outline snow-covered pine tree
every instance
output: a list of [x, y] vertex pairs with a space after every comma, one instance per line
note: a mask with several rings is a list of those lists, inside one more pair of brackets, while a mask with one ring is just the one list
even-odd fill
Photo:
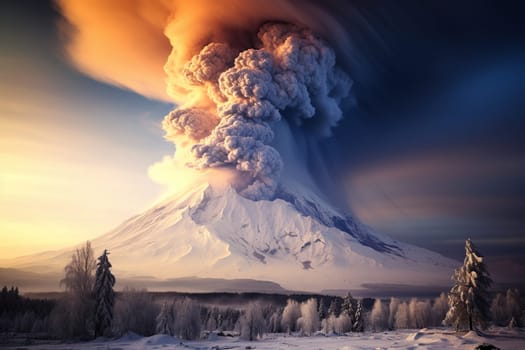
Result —
[[93, 292], [95, 299], [95, 336], [109, 335], [111, 329], [111, 325], [113, 318], [113, 310], [115, 295], [113, 288], [115, 284], [115, 278], [111, 271], [112, 266], [108, 258], [109, 252], [105, 249], [103, 253], [98, 259], [94, 288]]
[[356, 310], [354, 318], [354, 323], [352, 327], [352, 331], [355, 332], [363, 332], [364, 330], [364, 319], [362, 302], [360, 299], [357, 303], [357, 305]]
[[449, 293], [448, 299], [449, 309], [444, 322], [455, 326], [457, 331], [466, 326], [469, 330], [473, 330], [476, 324], [485, 329], [489, 316], [489, 311], [490, 307], [488, 290], [492, 283], [491, 279], [485, 265], [483, 256], [477, 250], [469, 238], [467, 239], [465, 248], [466, 254], [463, 265], [453, 275], [454, 285]]
[[343, 298], [343, 302], [341, 308], [341, 314], [346, 313], [348, 316], [350, 320], [351, 324], [353, 324], [355, 320], [354, 318], [355, 314], [355, 309], [356, 301], [352, 296], [350, 292], [348, 292], [346, 296]]

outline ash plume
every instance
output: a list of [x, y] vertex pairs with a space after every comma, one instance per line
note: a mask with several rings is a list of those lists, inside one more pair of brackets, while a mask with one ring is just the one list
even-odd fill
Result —
[[[272, 125], [285, 119], [289, 123], [300, 126], [310, 119], [316, 119], [316, 128], [309, 132], [321, 136], [329, 136], [331, 130], [343, 116], [339, 104], [340, 100], [348, 95], [351, 82], [345, 73], [335, 67], [335, 52], [309, 30], [286, 24], [265, 24], [259, 29], [257, 47], [243, 50], [233, 59], [234, 50], [221, 43], [209, 43], [184, 66], [183, 74], [189, 84], [206, 88], [207, 96], [213, 103], [218, 122], [213, 129], [203, 128], [201, 120], [208, 112], [194, 107], [177, 109], [166, 117], [164, 124], [166, 131], [171, 135], [173, 115], [185, 115], [184, 120], [178, 118], [178, 125], [184, 128], [186, 134], [205, 136], [196, 138], [196, 142], [192, 147], [192, 153], [195, 158], [193, 165], [199, 168], [233, 166], [248, 180], [248, 185], [240, 189], [240, 193], [248, 198], [259, 199], [271, 198], [276, 190], [283, 165], [278, 150], [271, 146], [274, 136]], [[212, 116], [208, 116], [210, 121], [217, 120]], [[183, 120], [186, 124], [180, 125]]]
[[[78, 47], [89, 47], [93, 39], [88, 25], [97, 21], [106, 23], [106, 16], [114, 17], [116, 8], [131, 15], [121, 17], [136, 19], [133, 31], [142, 26], [147, 28], [153, 42], [160, 40], [150, 29], [160, 26], [172, 47], [169, 53], [165, 52], [164, 70], [166, 74], [167, 94], [177, 107], [165, 117], [162, 125], [167, 139], [175, 143], [178, 153], [184, 153], [184, 162], [195, 169], [218, 168], [234, 169], [238, 172], [237, 190], [245, 197], [256, 200], [273, 198], [284, 170], [292, 165], [283, 161], [282, 153], [291, 149], [278, 149], [291, 141], [276, 140], [276, 136], [288, 138], [292, 136], [309, 147], [292, 146], [295, 151], [307, 152], [314, 140], [332, 135], [331, 130], [343, 116], [341, 101], [349, 95], [351, 80], [338, 65], [335, 52], [325, 39], [344, 43], [343, 30], [329, 6], [324, 7], [313, 1], [300, 2], [271, 0], [266, 2], [233, 0], [224, 2], [194, 1], [137, 1], [130, 3], [94, 1], [102, 19], [96, 19], [81, 2], [60, 1], [60, 6], [67, 20], [76, 27], [77, 33], [72, 39], [69, 52], [75, 63], [82, 69], [104, 80], [119, 84], [148, 95], [166, 99], [164, 93], [146, 91], [144, 86], [137, 86], [136, 74], [124, 77], [78, 59]], [[124, 30], [117, 19], [108, 30], [118, 39]], [[108, 61], [120, 56], [122, 52], [115, 52], [108, 46]], [[308, 172], [305, 164], [299, 171]], [[158, 53], [148, 55], [157, 59]], [[292, 132], [280, 132], [284, 128]], [[308, 159], [302, 155], [296, 155], [302, 159]]]

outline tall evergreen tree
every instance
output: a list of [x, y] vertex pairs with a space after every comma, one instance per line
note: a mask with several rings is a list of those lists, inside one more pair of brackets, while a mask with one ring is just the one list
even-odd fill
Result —
[[360, 299], [357, 303], [356, 311], [354, 315], [354, 322], [352, 326], [352, 331], [357, 332], [363, 332], [364, 330], [364, 318], [362, 301]]
[[113, 288], [115, 284], [115, 278], [111, 271], [112, 266], [108, 258], [109, 252], [105, 249], [103, 253], [98, 259], [94, 289], [93, 295], [94, 294], [96, 304], [95, 315], [95, 336], [100, 336], [109, 334], [111, 329], [111, 325], [113, 318], [113, 309], [115, 294]]
[[352, 296], [350, 292], [348, 292], [346, 296], [343, 298], [343, 302], [341, 308], [341, 314], [347, 314], [350, 319], [351, 324], [353, 324], [355, 320], [355, 307], [357, 303], [357, 302]]
[[466, 254], [464, 261], [463, 266], [456, 270], [453, 277], [454, 285], [450, 291], [448, 298], [449, 309], [444, 322], [455, 326], [457, 330], [468, 327], [469, 330], [473, 330], [476, 325], [485, 328], [488, 320], [490, 307], [488, 290], [492, 283], [491, 279], [485, 265], [483, 256], [477, 250], [469, 238], [467, 239], [465, 248]]

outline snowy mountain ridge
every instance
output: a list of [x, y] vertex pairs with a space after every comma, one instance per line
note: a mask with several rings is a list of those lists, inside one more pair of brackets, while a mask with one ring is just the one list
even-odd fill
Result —
[[[375, 234], [349, 216], [342, 215], [311, 191], [291, 187], [280, 190], [276, 200], [252, 201], [241, 196], [230, 186], [216, 186], [205, 182], [190, 186], [186, 190], [164, 200], [143, 213], [130, 218], [115, 229], [93, 240], [94, 250], [109, 249], [115, 275], [127, 278], [171, 279], [191, 276], [228, 279], [244, 278], [276, 282], [288, 290], [319, 291], [325, 289], [349, 289], [372, 283], [398, 283], [420, 285], [447, 285], [455, 262], [430, 251], [394, 241], [389, 238]], [[72, 255], [70, 250], [37, 255], [16, 261], [15, 267], [36, 270], [38, 266], [51, 270], [62, 269]]]

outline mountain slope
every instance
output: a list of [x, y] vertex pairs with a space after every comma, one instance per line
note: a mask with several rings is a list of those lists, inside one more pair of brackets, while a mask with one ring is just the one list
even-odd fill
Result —
[[[207, 183], [202, 183], [159, 203], [144, 213], [131, 218], [112, 231], [92, 241], [96, 250], [109, 249], [115, 274], [126, 279], [141, 278], [167, 279], [194, 276], [205, 278], [244, 278], [277, 282], [286, 289], [316, 291], [331, 289], [354, 289], [369, 283], [400, 283], [412, 285], [447, 285], [455, 262], [429, 251], [395, 241], [373, 233], [349, 216], [343, 216], [313, 193], [293, 187], [283, 188], [274, 201], [251, 201], [239, 195], [230, 187], [213, 186]], [[58, 271], [69, 260], [71, 249], [18, 259], [14, 263], [15, 267], [44, 272]]]

